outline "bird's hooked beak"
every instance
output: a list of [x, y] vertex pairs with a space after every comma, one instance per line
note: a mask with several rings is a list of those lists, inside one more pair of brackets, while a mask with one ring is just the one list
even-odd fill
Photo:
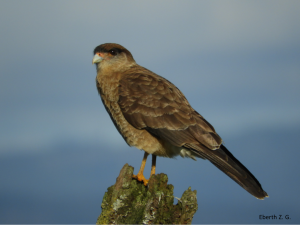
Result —
[[103, 58], [97, 54], [95, 54], [92, 61], [92, 64], [99, 63], [103, 60]]

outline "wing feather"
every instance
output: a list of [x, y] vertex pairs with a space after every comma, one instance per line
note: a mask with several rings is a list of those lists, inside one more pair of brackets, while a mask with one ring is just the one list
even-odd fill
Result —
[[128, 73], [124, 74], [120, 81], [119, 92], [119, 104], [123, 114], [127, 121], [133, 126], [138, 129], [145, 129], [152, 134], [162, 139], [169, 141], [172, 145], [180, 147], [190, 143], [200, 143], [210, 149], [217, 149], [221, 145], [222, 140], [215, 131], [213, 127], [198, 113], [192, 108], [184, 96], [174, 84], [146, 69], [144, 67], [142, 72], [132, 71], [128, 71]]

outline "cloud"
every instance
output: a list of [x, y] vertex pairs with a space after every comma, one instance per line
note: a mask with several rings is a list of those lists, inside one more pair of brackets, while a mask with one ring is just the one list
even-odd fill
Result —
[[[75, 47], [80, 48], [82, 44], [94, 46], [105, 42], [117, 42], [134, 48], [152, 53], [158, 49], [166, 49], [163, 53], [184, 52], [194, 48], [204, 51], [236, 50], [248, 48], [269, 46], [273, 47], [298, 43], [300, 32], [298, 28], [299, 15], [297, 10], [300, 5], [299, 1], [195, 1], [183, 2], [179, 1], [149, 2], [138, 2], [134, 1], [118, 2], [118, 7], [109, 2], [101, 1], [91, 1], [87, 2], [73, 1], [47, 2], [42, 3], [38, 1], [21, 2], [16, 6], [13, 2], [4, 2], [1, 14], [2, 19], [6, 19], [7, 23], [2, 24], [2, 28], [6, 36], [9, 36], [8, 44], [12, 42], [19, 47], [33, 50], [30, 46], [35, 45], [38, 49], [51, 51], [57, 48], [57, 44], [63, 44], [62, 49]], [[143, 43], [143, 50], [134, 44], [138, 41]]]
[[[138, 63], [170, 80], [181, 89], [196, 110], [220, 129], [236, 131], [256, 123], [267, 125], [277, 122], [289, 124], [293, 121], [298, 121], [299, 108], [296, 103], [299, 92], [297, 85], [299, 81], [300, 35], [298, 27], [299, 15], [297, 10], [300, 5], [299, 1], [166, 1], [138, 2], [134, 1], [118, 2], [118, 6], [107, 1], [73, 1], [46, 2], [34, 1], [18, 2], [6, 1], [2, 3], [0, 17], [1, 21], [7, 21], [0, 24], [2, 33], [0, 60], [1, 75], [0, 79], [1, 129], [0, 127], [2, 149], [15, 146], [35, 149], [42, 145], [47, 145], [54, 140], [61, 138], [96, 140], [96, 136], [103, 141], [111, 140], [112, 135], [118, 135], [105, 112], [94, 85], [95, 71], [91, 64], [92, 51], [96, 45], [106, 42], [118, 42], [130, 50]], [[105, 134], [100, 135], [98, 126], [103, 122], [107, 126]]]

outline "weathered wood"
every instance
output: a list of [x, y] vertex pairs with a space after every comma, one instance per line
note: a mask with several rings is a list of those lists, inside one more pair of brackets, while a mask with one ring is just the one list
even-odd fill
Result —
[[105, 194], [101, 205], [102, 209], [102, 214], [98, 217], [97, 224], [191, 224], [194, 215], [198, 208], [196, 193], [196, 190], [192, 191], [190, 187], [183, 193], [182, 197], [178, 200], [178, 204], [174, 205], [173, 185], [167, 184], [168, 178], [166, 174], [158, 174], [151, 177], [149, 181], [148, 187], [146, 187], [140, 182], [132, 178], [134, 168], [126, 164], [122, 168], [115, 184], [108, 188], [108, 190]]

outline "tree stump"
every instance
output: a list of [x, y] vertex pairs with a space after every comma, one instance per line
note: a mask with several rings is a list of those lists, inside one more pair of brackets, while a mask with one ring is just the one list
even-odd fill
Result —
[[101, 206], [102, 212], [98, 219], [96, 224], [191, 224], [194, 215], [198, 208], [196, 193], [196, 190], [192, 191], [190, 187], [184, 192], [177, 205], [173, 205], [174, 201], [173, 191], [174, 187], [170, 184], [167, 184], [168, 178], [166, 174], [159, 174], [151, 176], [147, 188], [142, 183], [132, 178], [134, 168], [125, 163], [124, 168], [121, 169], [119, 177], [117, 178], [116, 183], [107, 189], [108, 190], [104, 195]]

